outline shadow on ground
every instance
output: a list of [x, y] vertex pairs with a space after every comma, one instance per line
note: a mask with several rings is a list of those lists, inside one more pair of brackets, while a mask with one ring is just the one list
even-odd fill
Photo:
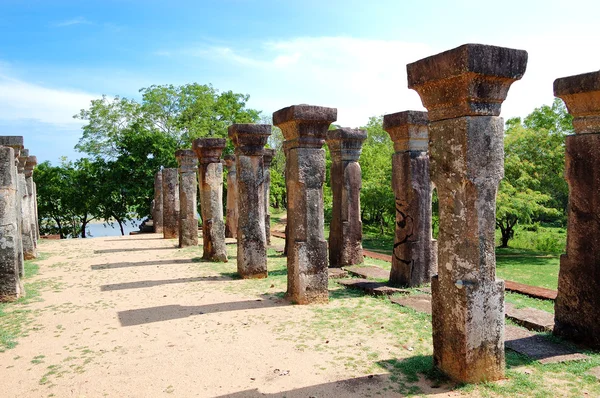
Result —
[[178, 249], [178, 247], [176, 246], [172, 246], [170, 247], [166, 247], [150, 248], [146, 247], [136, 248], [129, 248], [109, 249], [95, 250], [93, 254], [115, 253], [122, 252], [146, 251], [155, 250], [169, 250]]
[[169, 305], [129, 310], [118, 312], [118, 316], [121, 326], [125, 327], [184, 318], [195, 315], [199, 315], [222, 312], [238, 311], [286, 306], [292, 305], [287, 302], [276, 297], [263, 295], [261, 299], [221, 303], [193, 306]]
[[192, 264], [198, 262], [193, 259], [168, 259], [164, 260], [154, 260], [138, 262], [125, 262], [111, 263], [92, 265], [89, 267], [93, 270], [116, 269], [133, 267], [154, 266], [166, 265], [187, 264]]
[[196, 277], [182, 278], [163, 280], [150, 280], [120, 283], [104, 285], [99, 286], [101, 291], [114, 291], [132, 289], [151, 287], [164, 285], [184, 283], [210, 281], [230, 281], [233, 279], [222, 275], [220, 276], [214, 276]]

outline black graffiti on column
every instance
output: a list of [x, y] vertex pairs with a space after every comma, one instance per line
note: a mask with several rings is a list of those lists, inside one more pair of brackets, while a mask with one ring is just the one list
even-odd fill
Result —
[[414, 233], [414, 221], [413, 217], [405, 213], [406, 212], [402, 209], [408, 206], [401, 200], [396, 199], [396, 211], [397, 215], [396, 220], [397, 231], [401, 231], [396, 233], [397, 242], [395, 242], [393, 252], [395, 258], [399, 261], [409, 266], [413, 261], [412, 259], [407, 260], [400, 257], [398, 254], [396, 249], [403, 245], [407, 243]]

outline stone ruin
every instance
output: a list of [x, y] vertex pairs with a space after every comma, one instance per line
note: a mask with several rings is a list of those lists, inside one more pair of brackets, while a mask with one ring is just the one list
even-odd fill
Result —
[[179, 246], [180, 248], [198, 245], [198, 228], [197, 207], [197, 192], [198, 188], [197, 177], [197, 170], [198, 160], [196, 154], [193, 150], [179, 150], [175, 152], [175, 156], [179, 165], [178, 171], [179, 175], [179, 209], [178, 226]]
[[569, 186], [568, 222], [566, 254], [561, 256], [557, 295], [555, 303], [555, 319], [554, 334], [596, 349], [600, 348], [600, 275], [598, 268], [600, 261], [600, 245], [597, 240], [600, 235], [600, 171], [597, 167], [600, 163], [600, 71], [557, 79], [554, 83], [554, 94], [564, 101], [569, 112], [573, 117], [574, 134], [566, 137], [566, 158], [565, 177]]
[[225, 238], [237, 238], [238, 214], [238, 207], [237, 203], [238, 199], [237, 176], [236, 163], [235, 155], [230, 154], [223, 157], [223, 162], [228, 172], [227, 177], [227, 187], [226, 210]]
[[484, 45], [468, 44], [407, 65], [408, 87], [416, 90], [428, 112], [429, 121], [431, 178], [437, 189], [439, 200], [438, 274], [432, 278], [432, 315], [434, 358], [435, 365], [453, 379], [463, 382], [474, 382], [498, 380], [504, 377], [505, 362], [504, 351], [504, 282], [495, 278], [495, 225], [496, 193], [503, 174], [503, 145], [504, 121], [498, 116], [511, 84], [523, 76], [527, 63], [526, 51]]
[[163, 235], [165, 239], [169, 239], [178, 238], [179, 228], [178, 223], [180, 210], [178, 173], [178, 169], [174, 168], [166, 168], [162, 170], [162, 200], [163, 206], [162, 213], [163, 223], [162, 221], [163, 231]]
[[15, 300], [25, 294], [22, 281], [24, 274], [24, 259], [32, 259], [37, 257], [37, 241], [39, 237], [39, 227], [37, 215], [37, 200], [36, 187], [33, 181], [33, 171], [38, 162], [35, 156], [29, 156], [29, 151], [23, 147], [23, 136], [0, 136], [0, 302]]
[[235, 124], [229, 127], [228, 134], [235, 147], [235, 152], [237, 176], [237, 190], [238, 198], [237, 202], [238, 220], [237, 238], [238, 242], [237, 249], [237, 264], [238, 274], [243, 278], [267, 278], [267, 247], [265, 227], [265, 169], [263, 161], [264, 147], [271, 133], [271, 125], [247, 124]]
[[407, 287], [419, 286], [429, 282], [432, 275], [437, 274], [437, 247], [432, 237], [432, 191], [428, 150], [429, 143], [428, 128], [429, 121], [426, 112], [407, 111], [385, 115], [383, 121], [383, 127], [389, 134], [394, 144], [395, 152], [392, 156], [392, 186], [395, 196], [396, 217], [395, 224], [395, 237], [392, 256], [392, 265], [389, 281], [392, 285]]
[[266, 241], [267, 245], [271, 245], [271, 237], [270, 226], [271, 222], [270, 207], [270, 195], [271, 175], [270, 170], [271, 164], [276, 152], [275, 149], [265, 148], [263, 154], [264, 176], [264, 199], [265, 213], [265, 227]]

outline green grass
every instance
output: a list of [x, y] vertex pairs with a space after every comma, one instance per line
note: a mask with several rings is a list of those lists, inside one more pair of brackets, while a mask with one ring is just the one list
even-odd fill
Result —
[[[28, 325], [32, 322], [32, 315], [31, 310], [27, 309], [27, 304], [39, 299], [42, 282], [25, 282], [24, 286], [26, 294], [13, 302], [7, 303], [0, 303], [0, 352], [16, 347], [18, 338], [26, 334], [28, 329]], [[24, 282], [38, 274], [39, 268], [37, 262], [48, 258], [48, 254], [40, 253], [37, 259], [25, 261], [24, 266]]]
[[496, 273], [499, 278], [513, 281], [529, 285], [542, 287], [557, 290], [559, 265], [559, 256], [548, 256], [547, 253], [533, 251], [522, 249], [508, 249], [498, 249], [496, 252]]

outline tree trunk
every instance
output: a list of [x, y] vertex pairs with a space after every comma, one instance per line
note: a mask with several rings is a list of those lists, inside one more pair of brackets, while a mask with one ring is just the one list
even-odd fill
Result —
[[54, 218], [54, 219], [57, 224], [58, 229], [59, 231], [59, 235], [60, 239], [65, 239], [62, 229], [61, 222], [60, 224], [60, 219], [56, 218]]
[[120, 219], [116, 219], [119, 225], [121, 234], [122, 236], [126, 235], [124, 233], [124, 229], [122, 221]]
[[87, 219], [82, 222], [81, 231], [81, 236], [82, 238], [86, 238], [86, 227], [88, 223]]

